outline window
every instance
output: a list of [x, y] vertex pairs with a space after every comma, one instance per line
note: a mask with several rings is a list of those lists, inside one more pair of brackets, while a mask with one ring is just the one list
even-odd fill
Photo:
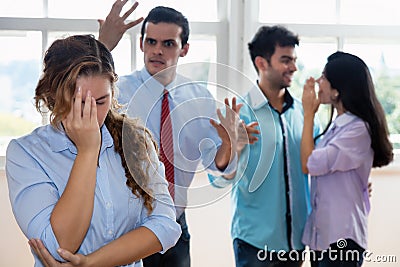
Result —
[[336, 0], [326, 0], [322, 1], [318, 0], [303, 0], [301, 1], [295, 0], [277, 1], [265, 0], [259, 0], [259, 22], [278, 23], [310, 23], [314, 24], [319, 23], [335, 23], [335, 10]]
[[397, 101], [400, 97], [400, 65], [399, 56], [400, 45], [391, 43], [380, 43], [375, 40], [366, 40], [348, 39], [344, 45], [344, 50], [356, 54], [362, 58], [369, 67], [375, 84], [375, 88], [379, 99], [386, 113], [389, 130], [392, 133], [400, 133], [400, 106]]
[[41, 0], [33, 0], [25, 1], [21, 3], [21, 1], [12, 1], [0, 0], [1, 7], [0, 12], [0, 17], [43, 17], [43, 1]]
[[340, 3], [340, 19], [341, 23], [345, 24], [366, 25], [400, 25], [400, 18], [398, 14], [398, 0], [389, 0], [379, 1], [375, 0], [371, 1], [359, 0], [341, 0]]
[[[306, 38], [301, 38], [299, 47], [296, 49], [298, 57], [297, 63], [298, 71], [295, 73], [293, 82], [290, 90], [293, 95], [300, 99], [303, 91], [303, 86], [306, 80], [310, 77], [319, 78], [321, 75], [324, 66], [327, 60], [327, 56], [338, 50], [337, 49], [336, 38]], [[330, 116], [330, 107], [326, 105], [321, 105], [318, 114], [323, 129], [327, 124]]]
[[305, 80], [311, 76], [317, 78], [321, 75], [322, 71], [327, 59], [327, 56], [338, 50], [337, 49], [336, 38], [305, 38], [300, 39], [300, 45], [296, 48], [296, 52], [298, 57], [297, 63], [298, 71], [295, 75], [294, 81], [292, 87], [292, 91], [294, 95], [300, 98], [302, 93], [302, 90]]
[[136, 14], [140, 14], [141, 16], [145, 16], [153, 7], [160, 6], [165, 6], [172, 7], [178, 10], [187, 17], [189, 21], [207, 22], [214, 21], [212, 22], [218, 21], [217, 10], [217, 0], [188, 1], [176, 0], [154, 0], [150, 1], [139, 1], [139, 5]]
[[48, 0], [48, 17], [53, 18], [81, 19], [104, 19], [108, 13], [111, 7], [114, 2], [113, 0], [103, 0], [99, 1], [89, 0], [81, 1], [83, 0], [70, 0], [66, 1], [52, 0]]
[[[195, 79], [210, 80], [219, 75], [211, 63], [219, 63], [234, 67], [239, 72], [251, 78], [252, 83], [256, 80], [254, 69], [248, 55], [247, 44], [259, 26], [265, 24], [282, 24], [300, 35], [301, 43], [297, 50], [298, 56], [298, 70], [291, 90], [294, 95], [300, 97], [305, 79], [310, 76], [319, 77], [328, 55], [337, 50], [352, 52], [362, 57], [371, 68], [379, 97], [385, 108], [391, 133], [400, 133], [400, 105], [395, 100], [400, 89], [400, 69], [398, 56], [400, 35], [400, 16], [397, 16], [396, 0], [377, 1], [349, 0], [306, 0], [302, 1], [290, 0], [284, 2], [268, 0], [250, 1], [216, 0], [192, 1], [168, 0], [155, 0], [153, 1], [140, 1], [138, 8], [131, 16], [132, 20], [140, 16], [145, 16], [151, 8], [158, 5], [171, 6], [182, 12], [189, 19], [191, 29], [189, 54], [180, 60], [182, 71], [187, 71], [196, 61], [200, 67], [191, 69], [190, 74]], [[20, 2], [0, 0], [0, 48], [5, 52], [0, 59], [0, 78], [4, 87], [0, 105], [1, 125], [12, 125], [0, 129], [0, 137], [7, 140], [12, 136], [21, 136], [43, 122], [33, 106], [33, 92], [41, 71], [41, 56], [52, 41], [61, 36], [79, 33], [91, 33], [97, 36], [98, 26], [96, 19], [105, 18], [115, 0], [60, 1], [56, 0], [35, 0]], [[119, 44], [112, 52], [115, 60], [116, 70], [119, 75], [125, 75], [143, 66], [143, 58], [138, 42], [140, 26], [136, 26], [125, 34]], [[226, 96], [227, 90], [208, 84], [208, 88], [219, 100]], [[4, 145], [9, 141], [0, 141], [0, 156], [4, 154]], [[6, 118], [12, 118], [13, 124], [7, 123]], [[243, 93], [250, 88], [243, 86]]]
[[384, 108], [391, 134], [400, 134], [400, 104], [395, 101], [400, 93], [400, 63], [398, 54], [399, 47], [400, 18], [397, 13], [397, 0], [382, 1], [372, 0], [367, 1], [359, 0], [330, 0], [326, 1], [310, 0], [300, 1], [290, 0], [283, 2], [268, 0], [259, 0], [257, 27], [262, 23], [275, 24], [283, 24], [293, 31], [299, 34], [301, 42], [298, 50], [298, 71], [295, 75], [295, 79], [291, 90], [296, 96], [300, 96], [305, 79], [310, 76], [319, 77], [328, 56], [338, 50], [355, 54], [364, 60], [369, 67], [373, 78], [378, 96]]
[[40, 44], [41, 36], [41, 32], [23, 31], [2, 31], [0, 38], [0, 48], [2, 52], [2, 56], [0, 62], [0, 80], [2, 85], [0, 103], [0, 155], [4, 155], [7, 144], [12, 137], [23, 135], [31, 131], [41, 123], [41, 118], [36, 111], [33, 99], [35, 85], [40, 74], [41, 64], [41, 49]]

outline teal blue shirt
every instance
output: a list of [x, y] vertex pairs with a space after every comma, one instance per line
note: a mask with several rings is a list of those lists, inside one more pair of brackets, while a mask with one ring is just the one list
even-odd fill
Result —
[[[239, 161], [236, 176], [230, 180], [220, 177], [209, 175], [209, 179], [214, 186], [221, 187], [232, 184], [231, 200], [233, 213], [232, 218], [231, 234], [233, 239], [238, 238], [258, 248], [277, 251], [279, 250], [304, 249], [301, 239], [305, 223], [310, 210], [308, 176], [302, 173], [300, 154], [300, 147], [303, 125], [303, 114], [302, 103], [298, 100], [293, 98], [286, 89], [284, 106], [281, 113], [271, 107], [259, 88], [255, 86], [239, 102], [244, 104], [240, 111], [240, 117], [246, 124], [255, 121], [259, 123], [260, 136], [258, 142], [252, 145], [247, 145], [242, 151]], [[320, 131], [316, 126], [315, 133]]]

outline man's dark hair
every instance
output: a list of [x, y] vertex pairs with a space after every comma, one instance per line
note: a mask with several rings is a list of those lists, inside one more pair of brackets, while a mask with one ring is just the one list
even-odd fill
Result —
[[157, 6], [150, 11], [148, 15], [144, 20], [142, 24], [141, 31], [141, 37], [143, 38], [145, 33], [145, 29], [147, 22], [150, 22], [156, 24], [163, 22], [164, 23], [172, 23], [177, 25], [182, 28], [182, 32], [180, 36], [181, 40], [182, 48], [188, 42], [189, 34], [189, 24], [187, 18], [180, 12], [172, 8], [168, 7], [161, 6]]
[[261, 26], [249, 44], [248, 45], [249, 50], [252, 62], [258, 73], [258, 70], [255, 64], [255, 57], [260, 56], [264, 58], [270, 63], [271, 56], [274, 54], [276, 45], [281, 47], [285, 47], [289, 46], [294, 47], [299, 44], [299, 37], [285, 27], [278, 25], [273, 26]]

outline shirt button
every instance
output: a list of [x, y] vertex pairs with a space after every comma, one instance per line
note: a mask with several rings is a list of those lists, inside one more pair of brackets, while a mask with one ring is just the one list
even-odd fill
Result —
[[109, 202], [106, 203], [106, 208], [109, 209], [111, 207], [111, 203]]
[[111, 235], [113, 235], [113, 230], [108, 230], [108, 234]]

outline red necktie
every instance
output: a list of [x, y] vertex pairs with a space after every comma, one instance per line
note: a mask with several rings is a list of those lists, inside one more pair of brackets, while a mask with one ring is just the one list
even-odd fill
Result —
[[165, 168], [165, 175], [168, 182], [168, 188], [171, 195], [172, 199], [174, 199], [174, 168], [173, 139], [172, 126], [169, 106], [168, 95], [169, 95], [168, 91], [164, 89], [163, 95], [161, 115], [160, 134], [160, 154], [161, 160], [164, 164]]

